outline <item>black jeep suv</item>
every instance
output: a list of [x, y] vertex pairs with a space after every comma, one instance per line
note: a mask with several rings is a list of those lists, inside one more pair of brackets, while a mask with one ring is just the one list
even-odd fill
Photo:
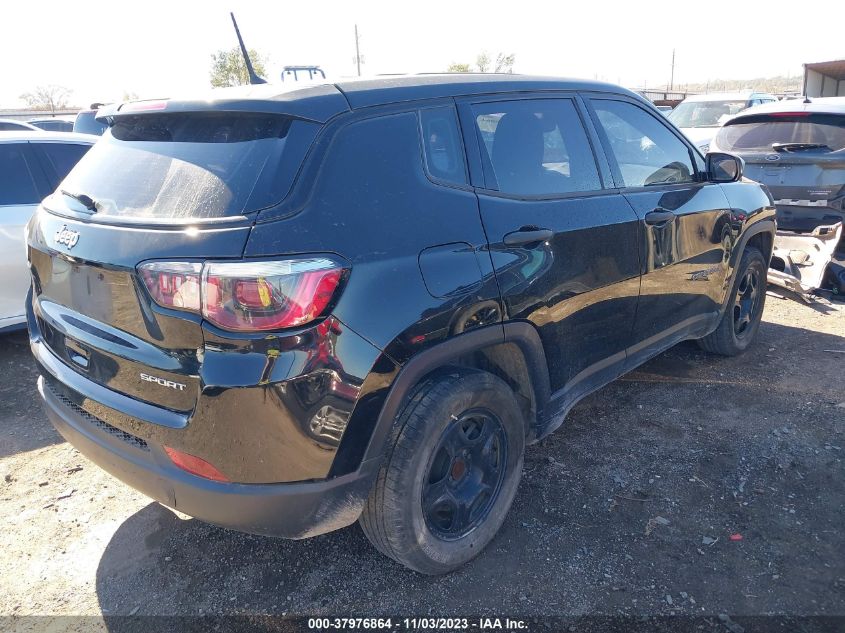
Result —
[[161, 503], [219, 526], [260, 534], [302, 539], [356, 522], [381, 552], [422, 573], [445, 573], [478, 554], [501, 526], [520, 481], [524, 446], [553, 431], [579, 399], [683, 339], [699, 339], [706, 350], [733, 355], [749, 347], [760, 322], [775, 224], [773, 202], [764, 187], [742, 179], [742, 161], [724, 153], [702, 156], [652, 105], [629, 91], [607, 84], [505, 75], [394, 77], [296, 88], [265, 86], [219, 92], [213, 100], [136, 102], [100, 111], [110, 129], [40, 208], [29, 225], [28, 252], [33, 282], [27, 308], [31, 345], [42, 374], [38, 385], [51, 421], [66, 438], [94, 462]]

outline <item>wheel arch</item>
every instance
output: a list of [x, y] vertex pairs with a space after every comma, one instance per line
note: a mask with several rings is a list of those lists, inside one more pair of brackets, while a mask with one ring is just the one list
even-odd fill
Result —
[[536, 430], [542, 409], [549, 402], [550, 390], [549, 374], [543, 346], [535, 327], [527, 322], [515, 321], [471, 330], [425, 350], [413, 357], [404, 365], [394, 381], [379, 414], [363, 460], [369, 460], [383, 455], [397, 416], [417, 385], [428, 377], [447, 367], [462, 366], [488, 371], [501, 378], [513, 389], [526, 417], [526, 434], [530, 437]]

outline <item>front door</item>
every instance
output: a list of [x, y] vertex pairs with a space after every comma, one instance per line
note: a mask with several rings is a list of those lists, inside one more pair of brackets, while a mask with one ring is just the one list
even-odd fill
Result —
[[728, 262], [734, 238], [728, 201], [719, 184], [704, 181], [702, 160], [660, 116], [641, 104], [622, 98], [595, 97], [590, 100], [595, 122], [610, 161], [614, 177], [639, 218], [642, 260], [642, 283], [634, 330], [634, 341], [629, 351], [629, 366], [635, 366], [656, 352], [686, 338], [705, 335], [716, 322], [725, 295], [729, 269]]
[[0, 143], [0, 328], [21, 323], [25, 312], [25, 298], [30, 282], [24, 234], [24, 228], [42, 197], [35, 180], [41, 175], [33, 172], [36, 165], [32, 162], [27, 142], [14, 143]]

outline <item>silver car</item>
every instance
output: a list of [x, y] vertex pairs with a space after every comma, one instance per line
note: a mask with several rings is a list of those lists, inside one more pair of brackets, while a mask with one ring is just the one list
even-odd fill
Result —
[[54, 191], [75, 164], [100, 137], [69, 133], [25, 132], [0, 132], [0, 331], [25, 326], [24, 304], [30, 281], [26, 258], [25, 226], [42, 199]]
[[767, 185], [776, 202], [778, 229], [807, 232], [819, 226], [845, 221], [845, 97], [782, 101], [750, 108], [727, 121], [719, 131], [710, 147], [711, 151], [731, 152], [743, 158], [746, 164], [744, 172], [747, 177]]

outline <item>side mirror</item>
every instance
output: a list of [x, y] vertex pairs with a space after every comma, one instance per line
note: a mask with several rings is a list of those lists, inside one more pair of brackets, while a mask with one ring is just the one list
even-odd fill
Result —
[[705, 156], [707, 175], [710, 182], [722, 183], [735, 182], [742, 179], [744, 167], [744, 162], [742, 158], [731, 154], [716, 152], [710, 152]]

